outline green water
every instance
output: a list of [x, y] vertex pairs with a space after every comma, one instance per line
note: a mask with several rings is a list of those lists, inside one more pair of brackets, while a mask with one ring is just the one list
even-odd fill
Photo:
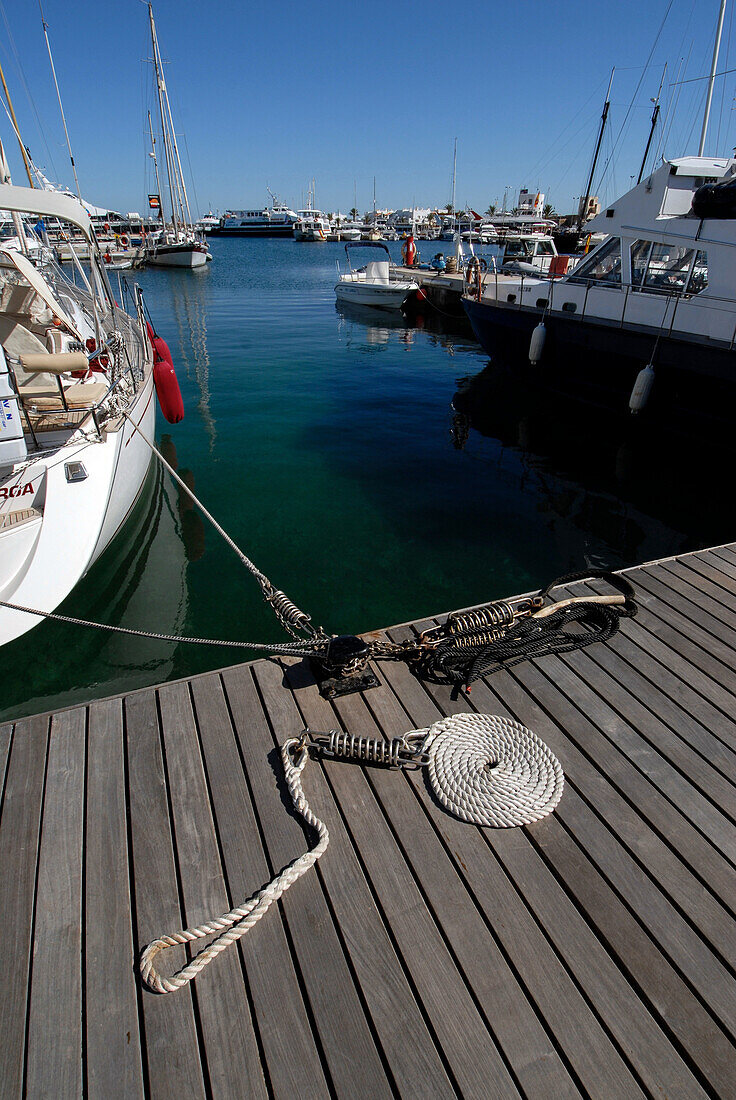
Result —
[[[711, 494], [708, 463], [689, 443], [645, 437], [587, 414], [569, 417], [554, 401], [541, 402], [489, 376], [488, 361], [468, 332], [434, 314], [410, 324], [400, 317], [369, 310], [338, 312], [334, 297], [335, 261], [345, 257], [342, 245], [218, 239], [211, 241], [214, 262], [198, 273], [156, 270], [137, 275], [159, 332], [171, 346], [188, 415], [173, 428], [158, 417], [157, 436], [171, 461], [237, 543], [269, 578], [329, 632], [352, 634], [539, 587], [558, 574], [592, 565], [618, 567], [734, 537]], [[284, 638], [256, 584], [235, 556], [160, 470], [153, 466], [137, 509], [123, 532], [60, 609], [69, 615], [165, 633], [270, 642]], [[48, 622], [3, 649], [7, 666], [1, 718], [51, 709], [234, 663], [255, 653], [134, 639]], [[466, 387], [465, 417], [451, 408], [461, 377], [482, 379]]]

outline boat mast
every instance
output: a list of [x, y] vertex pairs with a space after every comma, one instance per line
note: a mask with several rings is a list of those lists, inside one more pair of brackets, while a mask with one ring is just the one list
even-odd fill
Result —
[[169, 144], [167, 137], [167, 129], [164, 105], [165, 84], [163, 78], [162, 65], [159, 52], [151, 3], [148, 3], [149, 15], [157, 89], [167, 175], [172, 211], [172, 224], [175, 232], [178, 232], [179, 226], [176, 214], [176, 204], [174, 196], [174, 171]]
[[601, 123], [593, 159], [585, 193], [578, 214], [578, 233], [582, 228], [593, 183], [594, 174], [601, 146], [606, 123], [610, 107], [610, 96], [613, 78], [615, 71], [615, 66], [612, 70], [605, 102], [601, 118]]
[[725, 13], [726, 0], [721, 0], [713, 54], [712, 63], [708, 86], [702, 130], [698, 152], [698, 156], [703, 157], [705, 144], [711, 106], [717, 64]]
[[455, 200], [456, 186], [456, 174], [457, 152], [457, 137], [455, 137], [454, 144], [453, 172], [452, 183], [451, 205], [452, 207], [452, 218], [453, 228], [456, 227]]
[[0, 64], [0, 79], [5, 95], [13, 126], [20, 148], [24, 164], [30, 187], [34, 189], [34, 185], [28, 154], [21, 137], [9, 91], [5, 79], [2, 67]]
[[637, 185], [641, 182], [650, 148], [660, 111], [660, 97], [666, 74], [667, 68], [667, 63], [665, 63], [662, 77], [656, 99], [652, 101], [654, 104], [651, 120], [651, 126], [637, 181]]
[[149, 128], [151, 143], [151, 151], [150, 156], [153, 158], [157, 190], [159, 197], [159, 211], [161, 223], [165, 225], [165, 217], [162, 198], [157, 158], [155, 148], [155, 139], [152, 127], [151, 111], [148, 111]]
[[80, 202], [82, 202], [81, 193], [71, 146], [57, 78], [48, 34], [48, 26], [44, 17], [42, 8], [39, 0], [39, 7], [41, 14], [44, 33], [54, 81], [57, 94], [63, 126], [77, 193]]

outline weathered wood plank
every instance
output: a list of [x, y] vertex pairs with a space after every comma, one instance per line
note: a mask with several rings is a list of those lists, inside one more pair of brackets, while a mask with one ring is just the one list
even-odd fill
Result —
[[[731, 974], [714, 956], [709, 947], [680, 916], [661, 891], [672, 887], [660, 861], [676, 880], [678, 874], [674, 858], [667, 860], [660, 844], [649, 833], [635, 812], [629, 811], [629, 823], [621, 819], [621, 829], [609, 831], [579, 796], [572, 784], [577, 784], [578, 770], [569, 760], [569, 749], [562, 738], [571, 723], [560, 724], [552, 692], [542, 693], [534, 681], [533, 695], [530, 683], [519, 667], [517, 678], [498, 677], [494, 683], [495, 693], [515, 716], [523, 711], [523, 720], [565, 756], [569, 784], [564, 804], [558, 809], [558, 815], [587, 857], [606, 878], [633, 912], [645, 913], [647, 934], [675, 965], [676, 973], [674, 980], [657, 964], [661, 993], [689, 1004], [691, 996], [679, 980], [679, 972], [683, 973], [705, 1003], [709, 1004], [732, 1034], [736, 1033], [736, 988]], [[693, 897], [689, 907], [694, 919], [698, 914], [698, 899], [704, 896], [706, 912], [714, 923], [716, 915], [721, 917], [714, 930], [729, 943], [736, 939], [736, 922], [699, 889], [696, 881], [690, 877], [690, 887]], [[617, 840], [617, 836], [635, 836], [640, 831], [643, 840], [633, 848], [637, 856], [660, 881], [659, 889], [633, 860]], [[708, 1031], [700, 1006], [696, 1003], [682, 1013], [688, 1015], [693, 1027], [699, 1023]], [[545, 828], [543, 832], [550, 848], [555, 845], [561, 850], [559, 837]], [[591, 896], [605, 900], [605, 890], [591, 888]], [[584, 865], [577, 852], [574, 865]], [[635, 980], [644, 982], [636, 968]], [[671, 1010], [663, 1013], [667, 1017], [678, 1014]], [[544, 712], [536, 700], [544, 700]], [[609, 904], [608, 912], [617, 905], [615, 901]], [[689, 880], [685, 875], [681, 893]], [[593, 872], [588, 871], [592, 883]]]
[[667, 574], [664, 579], [644, 570], [636, 572], [635, 579], [639, 597], [658, 614], [687, 637], [692, 637], [707, 650], [729, 666], [734, 662], [736, 649], [736, 631], [730, 630], [683, 593], [682, 589], [673, 588], [666, 583], [666, 579], [675, 580]]
[[14, 1097], [21, 1096], [24, 1081], [26, 1016], [31, 962], [31, 939], [34, 915], [37, 858], [48, 740], [49, 718], [43, 716], [17, 721], [8, 765], [0, 828], [0, 905], [4, 926], [0, 944], [0, 1001], [3, 1017], [3, 1033], [0, 1045], [0, 1095]]
[[27, 1093], [28, 1097], [75, 1096], [82, 1094], [82, 980], [81, 965], [82, 863], [86, 711], [80, 708], [54, 717], [51, 722], [36, 892], [32, 977], [28, 1024]]
[[[635, 630], [632, 624], [628, 630], [615, 635], [606, 646], [593, 646], [589, 651], [593, 656], [611, 652], [627, 664], [614, 663], [633, 690], [636, 683], [638, 696], [648, 702], [652, 700], [658, 712], [662, 714], [661, 699], [663, 695], [681, 712], [698, 723], [698, 733], [693, 735], [681, 720], [677, 725], [677, 730], [687, 728], [689, 743], [732, 780], [736, 777], [736, 752], [729, 746], [736, 745], [736, 723], [731, 716], [733, 701], [728, 693], [724, 694], [725, 709], [718, 709], [716, 704], [720, 694], [719, 685], [709, 685], [708, 679], [671, 649], [643, 629]], [[631, 676], [629, 669], [636, 671], [636, 677]]]
[[[549, 666], [543, 662], [520, 669], [517, 677], [492, 683], [498, 693], [503, 688], [505, 699], [516, 707], [525, 705], [536, 721], [541, 707], [565, 733], [564, 749], [567, 772], [582, 796], [614, 832], [711, 942], [715, 943], [732, 965], [736, 960], [734, 919], [717, 896], [718, 890], [728, 905], [736, 879], [734, 868], [670, 801], [662, 797], [647, 779], [649, 753], [640, 749], [646, 763], [632, 766], [634, 755], [626, 742], [629, 731], [607, 713], [607, 709], [594, 698], [588, 685], [576, 679], [569, 668], [550, 659]], [[627, 749], [625, 756], [616, 745]], [[609, 744], [602, 731], [614, 742]]]
[[651, 567], [652, 576], [665, 580], [669, 585], [710, 614], [715, 621], [719, 623], [725, 635], [730, 636], [736, 629], [736, 611], [729, 602], [727, 595], [722, 589], [701, 577], [674, 559]]
[[122, 700], [90, 703], [88, 723], [85, 871], [85, 917], [84, 940], [85, 976], [85, 1032], [88, 1097], [105, 1100], [119, 1092], [132, 1100], [144, 1094], [137, 999], [126, 809]]
[[[619, 1013], [619, 1026], [625, 1024], [634, 1002], [638, 1002], [640, 989], [659, 1026], [665, 1026], [677, 1038], [706, 1079], [728, 1094], [735, 1081], [736, 1060], [733, 1045], [668, 963], [664, 955], [610, 888], [584, 852], [572, 843], [568, 833], [558, 826], [564, 815], [561, 811], [528, 828], [531, 834], [544, 837], [543, 850], [556, 874], [541, 866], [523, 841], [519, 830], [498, 830], [489, 835], [489, 842], [548, 932], [559, 952], [568, 952], [581, 913], [586, 914], [593, 930], [586, 924], [577, 926], [583, 969], [578, 971], [579, 979], [587, 989], [603, 943], [634, 989], [617, 996], [612, 985], [602, 1011], [610, 1028]], [[527, 715], [529, 695], [524, 692], [521, 709], [510, 712], [518, 721], [531, 726], [557, 752], [559, 748], [561, 762], [566, 766], [564, 746], [556, 746], [555, 728], [538, 710], [536, 726]], [[499, 714], [499, 693], [503, 688], [501, 674], [492, 692], [486, 683], [475, 685], [474, 707]], [[664, 1059], [653, 1078], [660, 1080], [665, 1064]], [[521, 677], [525, 664], [513, 669]], [[643, 1074], [647, 1063], [638, 1067]], [[564, 882], [565, 894], [558, 885]], [[571, 967], [576, 964], [568, 954]]]
[[[321, 885], [318, 873], [304, 875], [281, 899], [294, 956], [309, 1002], [331, 1088], [340, 1096], [348, 1097], [361, 1090], [372, 1097], [391, 1096], [392, 1086], [379, 1053]], [[306, 834], [289, 809], [291, 802], [283, 783], [280, 760], [263, 713], [250, 668], [243, 666], [225, 672], [223, 679], [271, 868], [274, 875], [306, 849]], [[279, 743], [296, 732], [294, 711], [285, 711], [283, 722], [277, 709], [269, 712], [278, 732]]]
[[723, 596], [718, 596], [728, 607], [733, 605], [733, 598], [736, 594], [736, 579], [730, 576], [726, 569], [720, 568], [704, 555], [699, 554], [680, 559], [680, 563], [697, 576], [694, 583], [700, 586], [701, 578], [710, 582], [709, 589], [715, 593], [717, 589], [723, 589]]
[[[444, 811], [424, 792], [421, 780], [416, 780], [428, 810], [460, 866], [529, 989], [529, 994], [544, 1013], [558, 1041], [586, 1072], [585, 1082], [590, 1095], [612, 1095], [636, 1086], [622, 1082], [618, 1052], [608, 1044], [608, 1033], [612, 1034], [638, 1075], [653, 1093], [689, 1097], [703, 1094], [692, 1075], [646, 1007], [569, 901], [551, 883], [548, 870], [529, 844], [527, 834], [535, 835], [536, 825], [524, 830], [484, 830], [485, 850], [477, 851], [472, 843], [472, 831]], [[427, 708], [418, 698], [418, 709], [411, 714], [418, 727], [429, 724], [443, 714], [471, 709], [462, 697], [453, 701], [447, 688], [423, 685], [436, 709]], [[525, 904], [519, 906], [514, 886], [513, 860], [502, 859], [507, 834], [513, 834], [514, 843], [522, 850], [531, 876], [521, 894]], [[386, 665], [385, 670], [403, 704], [412, 693], [410, 673], [401, 665]], [[484, 712], [509, 714], [497, 698], [490, 700], [484, 684], [473, 685], [473, 697], [480, 691]], [[526, 908], [538, 913], [539, 922], [549, 936], [548, 921], [554, 919], [560, 934], [552, 937], [553, 951]], [[581, 998], [576, 985], [565, 986], [571, 973], [598, 1017], [584, 1018], [589, 1006], [584, 1002], [576, 1005], [575, 997]], [[506, 874], [490, 856], [489, 847], [498, 856]]]
[[4, 789], [6, 772], [13, 730], [13, 725], [11, 723], [0, 726], [0, 815], [2, 810], [2, 798]]
[[648, 642], [652, 635], [659, 643], [658, 648], [667, 647], [685, 661], [686, 665], [704, 674], [706, 678], [702, 682], [703, 688], [722, 711], [736, 706], [736, 673], [730, 664], [724, 663], [722, 653], [730, 663], [734, 658], [734, 652], [730, 648], [723, 646], [693, 623], [684, 631], [682, 622], [667, 604], [651, 597], [643, 598], [643, 589], [639, 584], [638, 593], [639, 612], [635, 621], [623, 619], [620, 628], [622, 633], [628, 637], [634, 635], [645, 636], [642, 640]]
[[[320, 1097], [326, 1095], [327, 1087], [279, 912], [274, 909], [254, 930], [239, 941], [258, 1032], [263, 1048], [267, 1078], [274, 1097]], [[257, 824], [219, 674], [213, 674], [192, 680], [193, 697], [229, 893], [234, 905], [239, 905], [271, 877], [261, 843]]]
[[[137, 958], [144, 945], [162, 934], [184, 927], [185, 921], [180, 907], [155, 694], [151, 691], [137, 693], [126, 700], [124, 706], [129, 784], [129, 804], [133, 863], [135, 874], [135, 913], [134, 946]], [[141, 994], [146, 1085], [152, 1100], [166, 1100], [181, 1095], [194, 1098], [205, 1096], [205, 1086], [192, 1000], [192, 989], [188, 987], [172, 995], [158, 996], [144, 989]], [[167, 964], [173, 970], [186, 962], [184, 948], [167, 951]]]
[[[552, 681], [561, 687], [585, 716], [594, 719], [596, 726], [623, 755], [622, 766], [622, 791], [635, 788], [647, 798], [652, 792], [641, 785], [628, 765], [632, 765], [666, 796], [687, 820], [696, 825], [717, 849], [718, 855], [707, 851], [696, 841], [691, 865], [697, 870], [703, 857], [715, 876], [716, 890], [724, 898], [731, 896], [731, 887], [736, 874], [730, 864], [726, 867], [721, 853], [729, 851], [733, 843], [734, 823], [703, 793], [690, 780], [688, 771], [677, 766], [683, 760], [690, 761], [690, 753], [676, 742], [671, 730], [626, 689], [626, 685], [608, 674], [589, 651], [564, 655], [552, 672]], [[712, 785], [725, 795], [724, 804], [728, 809], [732, 796], [729, 783], [718, 774]], [[683, 821], [669, 814], [675, 830], [671, 840], [676, 846], [681, 843]], [[606, 746], [600, 745], [601, 759], [612, 762], [611, 754]], [[539, 668], [549, 674], [550, 665], [540, 663]], [[648, 817], [650, 807], [644, 806], [641, 812]]]
[[[185, 912], [185, 926], [194, 927], [227, 913], [232, 906], [226, 892], [199, 743], [187, 684], [171, 684], [159, 688], [162, 729], [178, 870]], [[265, 1097], [267, 1093], [239, 956], [236, 951], [227, 951], [202, 975], [195, 988], [209, 1081], [214, 1097]], [[192, 946], [193, 955], [208, 941], [203, 940]]]
[[[334, 796], [349, 826], [386, 922], [461, 1095], [477, 1095], [485, 1087], [490, 1095], [518, 1095], [514, 1082], [497, 1051], [497, 1030], [513, 1033], [519, 1046], [525, 1036], [525, 1049], [515, 1051], [524, 1087], [545, 1066], [560, 1095], [578, 1096], [566, 1070], [539, 1025], [477, 913], [468, 920], [479, 934], [474, 961], [482, 957], [486, 965], [470, 981], [459, 972], [441, 932], [435, 925], [436, 911], [429, 898], [431, 913], [405, 864], [405, 855], [391, 835], [377, 800], [367, 785], [359, 767], [324, 761], [324, 768]], [[373, 946], [373, 933], [367, 941], [366, 928], [373, 927], [373, 902], [362, 912], [350, 905], [351, 891], [343, 880], [342, 851], [339, 863], [334, 859], [322, 868], [342, 930], [347, 907], [349, 911], [351, 953], [362, 971], [369, 965]], [[290, 681], [299, 685], [297, 696], [301, 712], [311, 728], [336, 728], [335, 713], [319, 694], [306, 668], [290, 669]], [[467, 990], [473, 986], [506, 990], [505, 1015], [500, 1023], [495, 1011], [491, 1027], [475, 1006]], [[392, 1070], [398, 1065], [416, 1091], [418, 1078], [412, 1075], [413, 1054], [409, 1035], [396, 1037], [388, 1048]], [[393, 773], [395, 798], [417, 804], [400, 775]], [[374, 736], [363, 708], [360, 721], [350, 722], [350, 733]], [[381, 1032], [391, 1036], [391, 1015], [397, 1028], [395, 1006], [388, 1005]], [[440, 858], [450, 876], [445, 881], [448, 898], [453, 896], [453, 869], [440, 850]], [[375, 1001], [375, 993], [365, 986], [365, 996]], [[266, 668], [257, 669], [258, 679], [267, 674]]]

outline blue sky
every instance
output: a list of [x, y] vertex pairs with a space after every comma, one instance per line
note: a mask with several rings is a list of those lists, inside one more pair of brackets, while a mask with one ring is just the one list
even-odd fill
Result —
[[[154, 11], [183, 161], [193, 169], [190, 196], [199, 212], [266, 203], [268, 187], [292, 206], [304, 205], [311, 179], [316, 179], [316, 204], [327, 211], [371, 208], [375, 175], [378, 207], [443, 206], [451, 197], [454, 138], [458, 140], [456, 203], [481, 210], [524, 187], [545, 192], [558, 211], [567, 211], [584, 189], [611, 68], [615, 66], [611, 114], [595, 186], [605, 201], [626, 190], [638, 172], [648, 133], [652, 98], [668, 65], [654, 150], [672, 157], [697, 152], [705, 89], [712, 50], [719, 0], [615, 0], [594, 4], [580, 0], [446, 3], [375, 0], [369, 5], [347, 5], [336, 0], [245, 4], [228, 1], [155, 0]], [[125, 211], [144, 209], [150, 189], [146, 112], [153, 108], [147, 9], [139, 0], [44, 0], [44, 9], [83, 195], [94, 203]], [[0, 57], [24, 139], [36, 161], [53, 180], [73, 184], [37, 3], [32, 0], [0, 0]], [[717, 79], [707, 153], [725, 155], [736, 142], [736, 72]], [[727, 10], [718, 71], [736, 67], [735, 0]], [[0, 110], [0, 130], [16, 182], [22, 182], [22, 164], [4, 111]]]

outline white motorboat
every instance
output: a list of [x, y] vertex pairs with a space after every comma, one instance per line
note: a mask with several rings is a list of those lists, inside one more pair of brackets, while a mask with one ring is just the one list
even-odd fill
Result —
[[29, 253], [0, 244], [0, 602], [0, 644], [13, 640], [42, 621], [40, 616], [3, 606], [7, 604], [51, 612], [68, 596], [124, 523], [141, 491], [152, 454], [134, 424], [152, 439], [155, 416], [153, 354], [145, 326], [142, 297], [136, 289], [133, 317], [116, 306], [87, 212], [78, 201], [65, 195], [0, 183], [0, 207], [9, 211], [20, 227], [24, 213], [83, 236], [90, 255], [88, 270], [74, 260], [75, 284], [56, 263], [41, 253], [36, 261]]
[[293, 235], [295, 240], [299, 242], [326, 242], [331, 232], [331, 227], [327, 217], [322, 211], [311, 208], [298, 211], [296, 220], [293, 224]]
[[[358, 305], [371, 306], [383, 309], [400, 309], [410, 294], [419, 289], [419, 284], [415, 281], [397, 277], [392, 267], [389, 249], [384, 245], [372, 242], [352, 242], [345, 245], [345, 249], [349, 268], [347, 272], [340, 274], [335, 289], [337, 300]], [[364, 267], [356, 269], [352, 266], [351, 250], [367, 248], [382, 249], [386, 253], [387, 259], [369, 261]]]
[[156, 142], [149, 112], [149, 127], [158, 193], [154, 198], [161, 216], [162, 226], [159, 232], [147, 233], [137, 255], [137, 262], [158, 266], [188, 268], [200, 268], [212, 259], [203, 235], [195, 230], [189, 204], [163, 71], [163, 64], [159, 48], [152, 7], [149, 2], [149, 19], [160, 116], [161, 136], [164, 152], [172, 220], [166, 225], [156, 154]]

